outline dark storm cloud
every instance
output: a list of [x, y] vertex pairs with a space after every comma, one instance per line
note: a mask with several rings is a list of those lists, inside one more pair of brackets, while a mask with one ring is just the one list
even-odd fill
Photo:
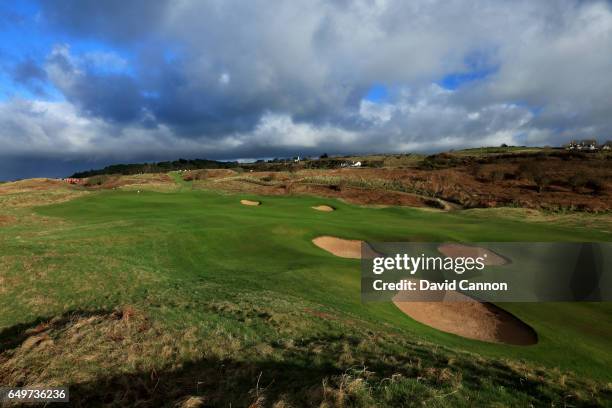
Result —
[[121, 44], [127, 42], [136, 41], [144, 37], [149, 37], [160, 30], [160, 26], [169, 8], [171, 1], [161, 0], [150, 1], [146, 0], [107, 0], [103, 1], [87, 0], [52, 0], [40, 2], [44, 22], [71, 34], [81, 37], [114, 41]]
[[145, 107], [143, 96], [135, 79], [127, 74], [115, 73], [96, 74], [88, 70], [82, 70], [72, 58], [69, 52], [69, 48], [65, 46], [57, 46], [46, 61], [46, 71], [56, 87], [61, 91], [68, 100], [81, 108], [85, 113], [114, 122], [133, 122], [142, 118], [142, 111]]
[[43, 68], [32, 59], [27, 59], [19, 63], [14, 67], [13, 72], [13, 79], [19, 82], [24, 83], [35, 80], [44, 81], [47, 77], [46, 73]]
[[46, 96], [46, 92], [44, 86], [47, 80], [47, 76], [45, 71], [37, 62], [30, 58], [18, 63], [10, 70], [13, 81], [24, 86], [37, 96]]

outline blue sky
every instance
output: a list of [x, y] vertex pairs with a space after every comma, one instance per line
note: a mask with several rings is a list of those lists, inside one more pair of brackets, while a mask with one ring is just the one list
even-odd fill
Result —
[[495, 73], [495, 69], [491, 68], [489, 69], [485, 69], [477, 70], [466, 72], [456, 72], [445, 75], [439, 82], [440, 85], [446, 89], [451, 90], [455, 90], [463, 85], [474, 82], [480, 81], [485, 79], [489, 76]]
[[370, 88], [365, 96], [365, 99], [377, 103], [383, 102], [387, 100], [388, 96], [388, 91], [386, 86], [381, 84], [373, 84]]
[[[429, 152], [473, 146], [506, 144], [557, 145], [574, 138], [611, 139], [612, 49], [612, 13], [609, 1], [560, 1], [553, 4], [520, 0], [511, 3], [491, 0], [452, 4], [423, 1], [411, 5], [398, 0], [370, 3], [321, 1], [300, 1], [276, 4], [228, 2], [119, 0], [55, 0], [46, 3], [30, 0], [0, 4], [0, 128], [1, 158], [0, 179], [61, 174], [106, 163], [197, 157], [230, 159], [321, 154], [418, 151]], [[41, 166], [21, 166], [27, 160], [36, 160]]]

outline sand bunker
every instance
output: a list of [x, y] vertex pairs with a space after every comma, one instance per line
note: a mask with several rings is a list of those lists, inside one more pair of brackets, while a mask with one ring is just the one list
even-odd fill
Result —
[[478, 301], [457, 291], [401, 291], [393, 299], [394, 304], [403, 312], [415, 320], [419, 322], [442, 331], [464, 337], [488, 342], [518, 345], [529, 345], [537, 343], [537, 335], [532, 328], [508, 312], [490, 303]]
[[492, 266], [499, 265], [503, 265], [508, 263], [508, 260], [488, 249], [461, 244], [449, 243], [447, 244], [443, 244], [438, 247], [438, 251], [444, 255], [451, 258], [466, 257], [473, 257], [471, 258], [482, 257], [485, 259], [484, 264]]
[[257, 201], [245, 200], [241, 200], [240, 203], [244, 205], [251, 206], [257, 206], [261, 205], [261, 202]]
[[538, 340], [535, 331], [529, 326], [511, 314], [492, 304], [479, 302], [459, 293], [455, 292], [449, 297], [457, 299], [464, 296], [464, 301], [455, 301], [449, 300], [438, 302], [410, 302], [394, 301], [395, 305], [403, 312], [415, 320], [419, 322], [442, 331], [473, 339], [489, 342], [517, 345], [529, 345], [536, 344]]
[[[394, 304], [403, 312], [415, 320], [439, 330], [464, 337], [488, 342], [518, 345], [529, 345], [536, 344], [538, 340], [536, 332], [529, 326], [516, 317], [493, 304], [480, 302], [457, 291], [441, 291], [408, 291], [398, 293], [393, 299]], [[361, 259], [361, 246], [364, 241], [343, 239], [330, 236], [315, 237], [312, 242], [317, 246], [339, 257], [357, 259]], [[466, 256], [482, 256], [487, 253], [487, 265], [498, 265], [506, 263], [505, 259], [486, 249], [456, 244], [446, 244], [439, 247], [444, 255], [453, 257]], [[373, 249], [368, 247], [368, 256], [380, 256]]]
[[314, 209], [318, 211], [329, 212], [335, 211], [336, 210], [332, 207], [327, 205], [320, 205], [318, 206], [314, 206], [310, 208]]
[[[363, 241], [359, 240], [351, 240], [328, 236], [322, 236], [314, 239], [311, 241], [318, 247], [339, 257], [355, 259], [361, 259], [361, 249]], [[374, 257], [380, 255], [366, 244], [365, 253], [366, 257]]]
[[322, 236], [314, 239], [312, 241], [315, 245], [339, 257], [357, 259], [361, 259], [361, 247], [362, 241], [358, 240], [350, 240], [327, 236]]

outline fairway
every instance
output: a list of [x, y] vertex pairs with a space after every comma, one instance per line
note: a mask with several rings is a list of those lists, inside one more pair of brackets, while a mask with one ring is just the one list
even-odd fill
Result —
[[[390, 335], [441, 353], [470, 352], [491, 359], [505, 359], [560, 370], [603, 381], [610, 381], [612, 326], [609, 319], [611, 304], [570, 304], [530, 303], [501, 305], [535, 329], [540, 340], [533, 346], [515, 346], [486, 343], [446, 334], [413, 321], [390, 303], [360, 303], [359, 260], [338, 258], [312, 244], [314, 237], [329, 235], [350, 239], [389, 241], [528, 241], [532, 240], [587, 241], [610, 241], [610, 234], [551, 225], [472, 216], [461, 212], [446, 213], [404, 208], [364, 208], [330, 200], [335, 212], [312, 211], [311, 207], [321, 204], [321, 199], [310, 197], [247, 197], [184, 189], [181, 193], [133, 192], [101, 192], [60, 204], [38, 207], [35, 212], [51, 220], [42, 226], [12, 225], [0, 229], [7, 281], [16, 282], [0, 293], [0, 326], [6, 328], [72, 312], [109, 310], [127, 305], [142, 311], [163, 330], [177, 333], [194, 326], [201, 335], [210, 337], [210, 330], [222, 330], [220, 337], [254, 345], [291, 338], [332, 339], [347, 329], [359, 339], [359, 333]], [[38, 274], [36, 278], [10, 279], [28, 263]], [[260, 206], [243, 206], [239, 199], [260, 200]], [[401, 345], [390, 343], [387, 352]]]

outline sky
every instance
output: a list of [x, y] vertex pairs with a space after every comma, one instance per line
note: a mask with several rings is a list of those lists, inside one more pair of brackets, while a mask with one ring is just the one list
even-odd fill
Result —
[[576, 138], [612, 139], [612, 1], [602, 1], [382, 0], [363, 1], [331, 0], [260, 1], [148, 0], [23, 0], [0, 3], [0, 180], [40, 176], [59, 177], [78, 171], [120, 162], [140, 162], [189, 158], [234, 159], [387, 152], [433, 152], [467, 147], [508, 145], [559, 145]]

